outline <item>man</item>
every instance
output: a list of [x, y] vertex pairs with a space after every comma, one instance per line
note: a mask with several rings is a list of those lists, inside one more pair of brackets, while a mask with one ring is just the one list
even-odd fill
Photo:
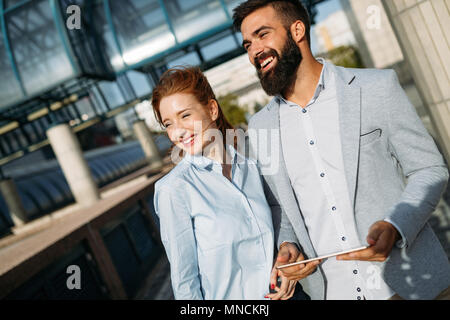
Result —
[[[448, 180], [448, 171], [440, 154], [399, 84], [396, 74], [392, 70], [346, 69], [313, 57], [310, 48], [310, 24], [307, 12], [299, 1], [248, 0], [234, 10], [234, 25], [242, 34], [244, 47], [248, 53], [250, 62], [255, 66], [263, 88], [274, 99], [250, 120], [249, 131], [256, 130], [256, 135], [249, 134], [250, 144], [258, 161], [272, 168], [278, 164], [278, 169], [275, 173], [262, 169], [267, 188], [267, 197], [273, 213], [277, 228], [279, 252], [275, 266], [367, 245], [371, 246], [361, 251], [324, 260], [318, 267], [313, 263], [273, 271], [272, 285], [279, 273], [291, 280], [299, 280], [306, 292], [314, 299], [440, 299], [449, 297], [450, 267], [446, 254], [427, 222], [439, 201]], [[272, 145], [270, 157], [266, 158], [257, 150], [267, 135], [264, 130], [279, 130], [279, 143]]]

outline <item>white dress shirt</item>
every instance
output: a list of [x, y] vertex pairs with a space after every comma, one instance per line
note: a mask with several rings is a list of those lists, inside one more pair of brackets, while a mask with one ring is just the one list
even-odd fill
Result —
[[[311, 240], [315, 250], [319, 256], [359, 247], [368, 243], [360, 243], [355, 222], [354, 213], [349, 196], [343, 161], [339, 120], [339, 111], [335, 83], [335, 75], [324, 60], [320, 59], [323, 68], [313, 99], [303, 108], [280, 97], [280, 120], [282, 149], [289, 177], [299, 204]], [[326, 299], [387, 299], [395, 294], [383, 280], [378, 266], [374, 263], [363, 261], [339, 261], [334, 258], [324, 259], [322, 266], [326, 283]], [[362, 239], [368, 235], [360, 235]]]

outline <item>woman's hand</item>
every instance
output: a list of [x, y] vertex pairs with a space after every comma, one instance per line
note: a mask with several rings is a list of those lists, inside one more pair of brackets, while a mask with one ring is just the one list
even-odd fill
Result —
[[[271, 274], [271, 289], [277, 291], [274, 293], [270, 293], [265, 297], [274, 300], [286, 300], [291, 298], [295, 292], [295, 288], [297, 281], [289, 281], [286, 277], [282, 276], [281, 272], [276, 267], [284, 264], [296, 261], [300, 253], [296, 245], [291, 243], [284, 243], [279, 250]], [[277, 280], [281, 275], [281, 285], [279, 288], [277, 285]]]
[[280, 274], [277, 268], [279, 266], [290, 263], [295, 262], [300, 254], [300, 252], [295, 244], [286, 242], [281, 245], [276, 259], [274, 263], [273, 268], [271, 274], [270, 285], [271, 283], [271, 289], [274, 289], [277, 284], [277, 280]]
[[265, 298], [269, 298], [272, 300], [286, 300], [290, 299], [294, 295], [297, 282], [296, 280], [293, 281], [289, 280], [285, 277], [281, 276], [281, 285], [280, 287], [276, 286], [274, 287], [275, 293], [272, 293], [265, 296]]

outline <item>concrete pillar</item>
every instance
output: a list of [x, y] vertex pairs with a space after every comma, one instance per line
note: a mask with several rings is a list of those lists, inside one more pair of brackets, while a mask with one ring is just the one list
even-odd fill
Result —
[[137, 138], [139, 141], [147, 159], [150, 164], [152, 168], [161, 168], [163, 165], [162, 159], [160, 155], [159, 151], [153, 139], [152, 134], [150, 130], [146, 124], [144, 120], [138, 120], [133, 123], [133, 129]]
[[59, 124], [47, 130], [47, 135], [50, 143], [67, 181], [77, 203], [78, 203], [84, 206], [90, 206], [100, 199], [100, 194], [87, 163], [84, 157], [79, 143], [76, 136], [67, 124]]
[[446, 159], [450, 164], [450, 40], [450, 1], [446, 0], [401, 0], [383, 0], [383, 4], [406, 59], [410, 66], [416, 84], [436, 130], [436, 138]]
[[0, 181], [0, 190], [3, 196], [9, 210], [11, 218], [16, 226], [21, 226], [25, 224], [29, 220], [26, 213], [16, 187], [14, 180], [8, 178]]

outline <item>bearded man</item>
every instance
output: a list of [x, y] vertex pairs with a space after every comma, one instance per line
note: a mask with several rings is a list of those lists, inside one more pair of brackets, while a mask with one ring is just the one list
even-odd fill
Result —
[[[312, 299], [449, 299], [450, 265], [446, 254], [427, 221], [439, 202], [449, 176], [442, 157], [401, 87], [394, 70], [352, 69], [338, 67], [322, 59], [314, 59], [310, 47], [310, 23], [307, 12], [299, 0], [286, 1], [249, 0], [235, 8], [233, 18], [236, 29], [241, 31], [250, 62], [255, 66], [263, 88], [273, 98], [268, 105], [251, 118], [248, 131], [254, 130], [258, 133], [250, 136], [250, 146], [260, 164], [266, 186], [266, 196], [272, 209], [279, 253], [272, 274], [272, 287], [280, 275], [290, 280], [284, 283], [271, 298], [276, 299], [285, 298], [298, 280]], [[276, 267], [288, 263], [356, 248], [367, 244], [367, 249], [325, 260], [319, 265], [313, 262], [277, 270]], [[278, 140], [269, 146], [270, 155], [265, 158], [257, 147], [271, 142], [267, 139], [267, 131], [279, 132]], [[276, 173], [264, 169], [278, 167]]]

